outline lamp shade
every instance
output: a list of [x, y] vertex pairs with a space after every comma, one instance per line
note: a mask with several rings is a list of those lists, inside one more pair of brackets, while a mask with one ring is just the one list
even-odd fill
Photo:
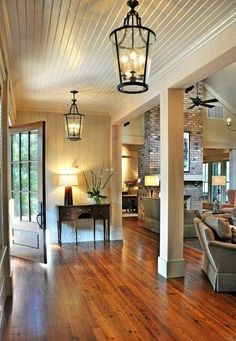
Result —
[[159, 185], [159, 179], [158, 175], [146, 175], [145, 178], [145, 186], [154, 186], [158, 187]]
[[212, 185], [219, 186], [224, 186], [226, 183], [226, 176], [212, 176]]
[[69, 186], [78, 185], [78, 179], [76, 174], [62, 174], [64, 175], [59, 175], [59, 185], [62, 186]]

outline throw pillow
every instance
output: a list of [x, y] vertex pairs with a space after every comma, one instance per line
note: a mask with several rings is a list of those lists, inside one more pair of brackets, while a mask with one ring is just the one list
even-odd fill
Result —
[[232, 236], [232, 242], [235, 243], [236, 243], [236, 227], [231, 226]]
[[232, 216], [234, 216], [235, 218], [236, 214], [236, 208], [232, 208], [234, 209], [231, 211]]
[[214, 217], [213, 215], [208, 215], [204, 217], [204, 220], [205, 224], [209, 226], [215, 233], [219, 240], [226, 242], [231, 242], [232, 240], [232, 232], [231, 227], [228, 220], [227, 219]]

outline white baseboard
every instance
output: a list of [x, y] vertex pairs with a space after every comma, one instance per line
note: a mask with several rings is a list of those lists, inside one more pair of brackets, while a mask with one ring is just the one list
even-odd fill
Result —
[[164, 277], [167, 278], [171, 278], [184, 277], [185, 271], [185, 259], [169, 260], [168, 261], [160, 257], [158, 257], [158, 273]]
[[0, 326], [2, 323], [3, 313], [6, 297], [12, 295], [12, 279], [10, 276], [6, 276], [4, 272], [5, 264], [5, 262], [9, 262], [9, 259], [5, 259], [8, 257], [7, 248], [5, 246], [1, 253], [0, 266]]

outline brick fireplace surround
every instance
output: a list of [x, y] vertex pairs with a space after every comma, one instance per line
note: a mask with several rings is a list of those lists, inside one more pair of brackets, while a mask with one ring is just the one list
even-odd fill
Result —
[[[198, 180], [198, 176], [202, 174], [203, 154], [203, 114], [201, 109], [187, 110], [191, 103], [188, 96], [196, 96], [195, 89], [193, 89], [189, 94], [185, 94], [184, 101], [184, 131], [185, 131], [190, 133], [190, 171], [185, 174], [184, 189], [184, 194], [191, 195], [190, 202], [190, 207], [193, 209], [198, 209], [202, 208], [202, 182]], [[144, 113], [144, 145], [141, 146], [139, 150], [138, 161], [138, 173], [141, 180], [138, 193], [138, 215], [140, 219], [144, 219], [143, 197], [150, 196], [150, 188], [144, 186], [144, 176], [148, 174], [160, 174], [160, 106], [157, 106]], [[159, 190], [155, 189], [154, 192], [154, 196], [158, 196]], [[199, 85], [200, 96], [202, 92], [202, 84]]]

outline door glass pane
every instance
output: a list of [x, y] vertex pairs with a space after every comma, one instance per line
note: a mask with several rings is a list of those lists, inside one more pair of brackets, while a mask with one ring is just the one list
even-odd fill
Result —
[[28, 193], [21, 193], [21, 200], [22, 216], [22, 220], [27, 221], [29, 221], [29, 206]]
[[14, 200], [14, 217], [17, 217], [19, 220], [20, 216], [20, 196], [19, 192], [14, 192], [12, 196]]
[[30, 165], [30, 191], [37, 192], [38, 190], [38, 163], [36, 162], [31, 162]]
[[21, 190], [24, 191], [28, 191], [29, 187], [28, 186], [28, 180], [29, 182], [28, 175], [28, 163], [21, 163]]
[[19, 168], [19, 164], [20, 163], [16, 162], [12, 164], [12, 190], [15, 191], [19, 191], [20, 189], [20, 181]]
[[38, 212], [38, 195], [35, 193], [31, 193], [30, 196], [30, 207], [31, 217], [31, 221], [36, 222], [36, 216]]
[[38, 136], [37, 131], [31, 131], [30, 136], [30, 160], [38, 160]]
[[21, 160], [28, 160], [28, 133], [22, 133], [20, 134], [21, 138]]
[[11, 136], [12, 142], [12, 161], [19, 161], [19, 134], [15, 134]]

